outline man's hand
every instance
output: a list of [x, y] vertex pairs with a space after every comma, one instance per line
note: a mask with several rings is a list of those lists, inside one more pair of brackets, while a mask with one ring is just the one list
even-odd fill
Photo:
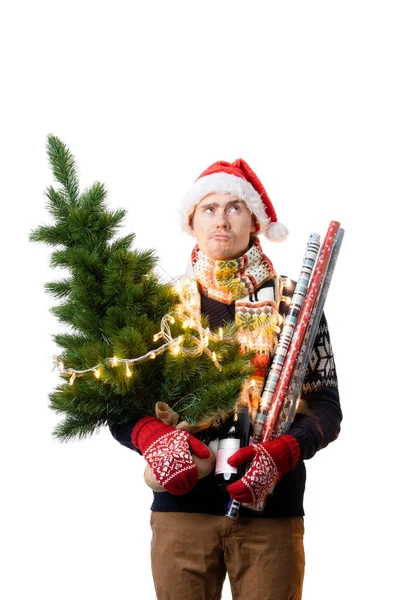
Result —
[[233, 498], [242, 503], [257, 504], [265, 499], [272, 491], [275, 485], [286, 473], [295, 468], [300, 458], [300, 450], [297, 440], [290, 435], [284, 434], [271, 441], [248, 446], [239, 450], [228, 459], [228, 463], [233, 467], [237, 467], [242, 464], [251, 461], [249, 468], [244, 476], [238, 481], [228, 486], [227, 490]]
[[155, 417], [145, 417], [136, 424], [132, 431], [132, 442], [142, 453], [151, 468], [158, 483], [169, 492], [176, 495], [181, 495], [190, 491], [198, 481], [198, 469], [192, 458], [192, 453], [203, 459], [210, 458], [210, 450], [200, 441], [188, 433], [165, 424], [159, 419]]

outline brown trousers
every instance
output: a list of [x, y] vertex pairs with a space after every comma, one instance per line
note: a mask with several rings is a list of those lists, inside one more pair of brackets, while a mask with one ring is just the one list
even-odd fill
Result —
[[302, 517], [276, 518], [240, 518], [236, 521], [228, 517], [203, 514], [151, 512], [151, 525], [153, 534], [151, 546], [152, 572], [158, 600], [220, 600], [224, 579], [228, 571], [233, 600], [301, 600], [305, 561], [303, 543], [304, 526]]

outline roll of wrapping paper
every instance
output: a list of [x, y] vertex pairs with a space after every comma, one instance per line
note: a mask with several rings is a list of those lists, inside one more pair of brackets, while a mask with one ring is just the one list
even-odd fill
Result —
[[312, 319], [301, 350], [295, 372], [293, 376], [285, 405], [285, 415], [281, 415], [281, 420], [279, 424], [279, 429], [275, 428], [275, 434], [287, 433], [293, 420], [296, 409], [297, 401], [299, 397], [317, 333], [318, 329], [332, 277], [334, 271], [344, 235], [344, 231], [341, 227], [338, 232], [322, 287], [314, 309]]
[[296, 366], [296, 362], [302, 347], [303, 342], [308, 328], [316, 301], [322, 287], [327, 271], [340, 226], [340, 223], [336, 221], [331, 221], [323, 244], [320, 253], [310, 285], [300, 314], [297, 323], [290, 347], [287, 353], [285, 361], [272, 399], [271, 404], [260, 440], [262, 442], [268, 441], [271, 437], [275, 427]]
[[320, 235], [316, 233], [311, 233], [308, 239], [301, 269], [293, 295], [292, 302], [281, 333], [278, 344], [268, 375], [263, 391], [259, 408], [255, 420], [253, 428], [254, 438], [256, 442], [260, 439], [267, 416], [271, 401], [282, 369], [301, 309], [303, 305], [309, 283], [320, 248]]

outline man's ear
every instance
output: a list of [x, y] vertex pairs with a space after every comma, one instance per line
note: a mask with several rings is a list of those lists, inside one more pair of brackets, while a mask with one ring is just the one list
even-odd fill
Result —
[[191, 213], [193, 214], [188, 217], [188, 224], [189, 232], [192, 236], [196, 237], [195, 236], [192, 226], [192, 222], [194, 214], [195, 213]]
[[251, 217], [251, 228], [250, 232], [251, 234], [255, 234], [259, 232], [260, 228], [260, 225], [257, 220], [254, 214], [252, 214]]

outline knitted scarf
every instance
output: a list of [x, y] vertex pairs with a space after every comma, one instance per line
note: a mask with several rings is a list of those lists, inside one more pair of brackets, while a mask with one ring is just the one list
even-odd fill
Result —
[[[248, 250], [240, 257], [229, 260], [218, 260], [208, 257], [196, 246], [192, 252], [192, 267], [201, 293], [226, 304], [235, 303], [235, 320], [238, 330], [238, 340], [244, 349], [256, 350], [256, 354], [253, 360], [256, 371], [244, 388], [249, 394], [249, 402], [254, 416], [257, 409], [271, 359], [275, 353], [281, 319], [278, 311], [281, 293], [280, 280], [275, 271], [271, 262], [263, 252], [259, 241], [257, 238]], [[271, 279], [272, 286], [264, 286]]]
[[219, 260], [208, 257], [196, 245], [192, 253], [192, 265], [198, 282], [203, 293], [221, 302], [228, 304], [255, 292], [266, 280], [277, 277], [271, 262], [263, 252], [259, 241], [257, 238], [247, 252], [238, 258], [227, 260]]

